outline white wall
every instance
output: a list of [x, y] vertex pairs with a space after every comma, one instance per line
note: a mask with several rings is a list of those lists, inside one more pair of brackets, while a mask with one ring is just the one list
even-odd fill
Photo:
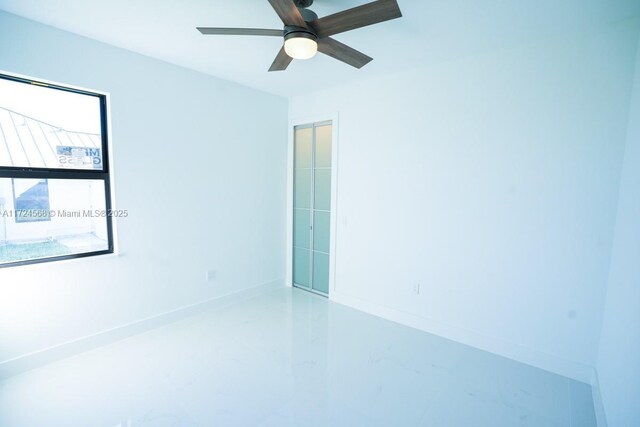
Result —
[[630, 110], [626, 149], [620, 187], [619, 201], [607, 294], [597, 367], [600, 389], [609, 426], [614, 427], [634, 427], [640, 425], [640, 407], [637, 402], [640, 395], [640, 49], [638, 51], [632, 101]]
[[[335, 112], [339, 114], [338, 222], [335, 299], [437, 332], [586, 381], [595, 365], [612, 240], [639, 23], [630, 21], [618, 25], [461, 59], [299, 97], [290, 100], [290, 120]], [[412, 294], [412, 283], [421, 283], [420, 295]]]
[[[200, 301], [283, 278], [285, 245], [286, 151], [287, 100], [151, 59], [0, 12], [0, 69], [110, 93], [117, 208], [129, 210], [129, 217], [118, 222], [119, 257], [92, 258], [63, 263], [0, 269], [0, 363], [11, 358]], [[206, 282], [205, 270], [217, 269], [217, 281]]]

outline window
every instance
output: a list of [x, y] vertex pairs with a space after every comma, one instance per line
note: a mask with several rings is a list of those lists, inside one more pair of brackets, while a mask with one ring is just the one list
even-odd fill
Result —
[[0, 74], [0, 267], [113, 253], [112, 221], [106, 117], [106, 95]]

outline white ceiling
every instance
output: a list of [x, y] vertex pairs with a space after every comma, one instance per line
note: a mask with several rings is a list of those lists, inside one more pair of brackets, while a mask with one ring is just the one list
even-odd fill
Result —
[[[283, 96], [291, 96], [453, 58], [504, 47], [508, 44], [533, 41], [565, 32], [583, 31], [622, 20], [640, 14], [640, 0], [399, 0], [403, 18], [337, 35], [335, 38], [373, 57], [374, 61], [360, 71], [320, 54], [309, 61], [294, 61], [287, 71], [272, 73], [266, 72], [283, 42], [275, 37], [204, 36], [195, 30], [195, 26], [282, 28], [282, 24], [266, 0], [0, 0], [0, 9], [62, 29], [172, 63]], [[369, 0], [316, 0], [312, 8], [320, 17], [365, 3]]]

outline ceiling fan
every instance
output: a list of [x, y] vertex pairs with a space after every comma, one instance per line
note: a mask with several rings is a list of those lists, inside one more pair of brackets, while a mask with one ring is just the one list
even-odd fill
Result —
[[372, 58], [330, 37], [344, 32], [393, 19], [400, 18], [402, 14], [396, 0], [378, 0], [334, 14], [320, 18], [312, 11], [308, 9], [312, 4], [314, 0], [268, 0], [284, 24], [284, 29], [228, 28], [196, 27], [203, 35], [247, 35], [284, 37], [284, 44], [268, 71], [281, 71], [286, 69], [293, 59], [308, 59], [314, 57], [317, 51], [348, 64], [359, 69], [370, 62]]

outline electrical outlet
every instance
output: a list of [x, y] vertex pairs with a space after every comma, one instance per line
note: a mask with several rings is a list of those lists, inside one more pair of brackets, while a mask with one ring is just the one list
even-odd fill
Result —
[[420, 293], [420, 283], [415, 282], [415, 283], [412, 284], [412, 291], [414, 295], [419, 295]]
[[207, 281], [213, 281], [216, 279], [217, 271], [215, 270], [207, 270], [206, 272], [206, 276], [205, 276]]

